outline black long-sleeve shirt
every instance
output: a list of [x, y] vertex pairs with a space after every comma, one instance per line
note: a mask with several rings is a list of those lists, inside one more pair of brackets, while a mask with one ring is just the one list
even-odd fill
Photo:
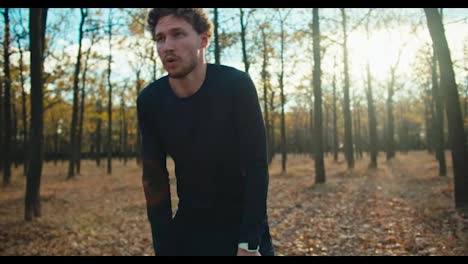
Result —
[[166, 156], [170, 155], [174, 159], [177, 184], [177, 192], [179, 199], [179, 208], [199, 209], [240, 207], [241, 213], [239, 217], [240, 233], [240, 242], [258, 243], [266, 224], [266, 206], [268, 186], [268, 172], [265, 129], [255, 87], [248, 74], [227, 66], [208, 64], [205, 80], [199, 90], [191, 96], [182, 98], [175, 96], [169, 84], [167, 75], [152, 83], [142, 90], [137, 100], [138, 117], [142, 138], [143, 183], [147, 205], [148, 217], [152, 228], [155, 251], [170, 235], [167, 230], [172, 219], [172, 215], [168, 172], [166, 168]]

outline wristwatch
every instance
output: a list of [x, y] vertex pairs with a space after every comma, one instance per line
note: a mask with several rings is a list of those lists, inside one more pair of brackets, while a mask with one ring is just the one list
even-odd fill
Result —
[[259, 245], [255, 245], [257, 246], [250, 244], [252, 243], [243, 242], [241, 243], [239, 243], [238, 246], [239, 249], [242, 249], [248, 252], [259, 252]]

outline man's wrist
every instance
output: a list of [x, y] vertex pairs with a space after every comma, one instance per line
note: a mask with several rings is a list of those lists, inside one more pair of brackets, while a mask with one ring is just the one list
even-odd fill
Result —
[[245, 242], [241, 242], [239, 243], [238, 244], [238, 248], [244, 250], [248, 252], [259, 252], [259, 246], [258, 244], [254, 245], [251, 243]]

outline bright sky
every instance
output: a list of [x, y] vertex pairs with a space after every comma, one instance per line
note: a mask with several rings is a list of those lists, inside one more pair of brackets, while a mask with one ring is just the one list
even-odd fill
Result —
[[[364, 27], [360, 27], [351, 34], [348, 41], [351, 82], [354, 89], [362, 87], [366, 59], [369, 58], [373, 75], [378, 85], [386, 82], [390, 65], [394, 63], [402, 43], [407, 43], [400, 59], [399, 77], [405, 80], [411, 77], [413, 64], [416, 52], [421, 46], [431, 40], [424, 19], [424, 24], [416, 33], [410, 34], [408, 28], [397, 27], [390, 30], [384, 29], [377, 31], [372, 29], [370, 38], [368, 42]], [[291, 92], [301, 83], [305, 85], [310, 85], [311, 73], [311, 65], [310, 42], [308, 38], [302, 42], [288, 42], [286, 46], [286, 91]], [[460, 21], [461, 18], [468, 18], [468, 8], [459, 8], [457, 9], [444, 9], [444, 19], [447, 39], [451, 50], [452, 60], [461, 65], [465, 64], [463, 51], [468, 41], [468, 19]], [[115, 44], [112, 52], [114, 61], [112, 66], [113, 70], [112, 77], [114, 81], [121, 81], [125, 79], [134, 79], [134, 73], [129, 66], [130, 62], [137, 59], [132, 49], [128, 49], [130, 43], [135, 42], [138, 38], [126, 36], [124, 45], [119, 49]], [[66, 18], [70, 20], [63, 24], [62, 35], [57, 37], [55, 48], [62, 48], [75, 59], [77, 51], [77, 36], [79, 16], [79, 12], [77, 8]], [[342, 78], [342, 49], [336, 45], [332, 45], [327, 48], [325, 56], [322, 60], [322, 71], [324, 75], [322, 83], [325, 88], [330, 85], [330, 75], [335, 71], [338, 75], [339, 86]], [[286, 28], [304, 28], [311, 20], [311, 10], [296, 9], [289, 17]], [[222, 55], [222, 63], [242, 69], [241, 47], [239, 43], [224, 51]], [[238, 9], [224, 9], [220, 9], [222, 28], [227, 31], [239, 31], [239, 20], [230, 18], [238, 14]], [[103, 39], [95, 44], [94, 50], [105, 56], [108, 52], [108, 44], [107, 39]], [[333, 16], [339, 22], [341, 18], [335, 15], [340, 13], [333, 9], [321, 10], [321, 17], [329, 18]], [[251, 74], [259, 86], [259, 67], [261, 62], [259, 60], [251, 69]], [[273, 73], [275, 84], [277, 78], [275, 73], [279, 68], [279, 62], [272, 57], [272, 65], [270, 69]], [[325, 22], [321, 20], [321, 33], [327, 36], [327, 29], [331, 25], [329, 19]], [[457, 81], [462, 82], [468, 73], [459, 68], [456, 73]], [[57, 19], [57, 13], [67, 11], [64, 9], [51, 9], [49, 20]], [[57, 65], [51, 60], [47, 60], [45, 70], [52, 70]], [[341, 29], [335, 24], [337, 28], [333, 29], [340, 34], [331, 36], [340, 42]], [[148, 61], [147, 72], [143, 77], [149, 79], [151, 66]], [[86, 49], [90, 43], [89, 39], [85, 39], [82, 48]], [[98, 68], [105, 69], [107, 63], [103, 61]], [[144, 40], [140, 36], [138, 41], [151, 41], [148, 35]], [[275, 40], [274, 46], [279, 50], [279, 40]], [[337, 68], [333, 68], [335, 55], [337, 59]], [[251, 21], [249, 25], [253, 26], [255, 22]], [[449, 22], [458, 20], [457, 24]], [[353, 10], [347, 12], [353, 15]], [[349, 23], [356, 23], [352, 19]], [[421, 8], [421, 17], [424, 15]], [[25, 60], [30, 58], [26, 55]], [[257, 18], [262, 16], [257, 14]]]
[[[359, 27], [348, 36], [349, 70], [350, 70], [351, 88], [362, 94], [363, 80], [365, 72], [366, 59], [370, 60], [372, 74], [375, 81], [375, 86], [383, 86], [388, 80], [390, 66], [395, 64], [400, 47], [404, 44], [397, 73], [399, 80], [407, 81], [404, 86], [412, 86], [410, 82], [417, 51], [424, 45], [431, 42], [424, 15], [423, 10], [415, 9], [411, 10], [404, 10], [414, 13], [423, 19], [423, 25], [413, 34], [409, 27], [396, 27], [392, 29], [381, 29], [377, 31], [371, 27], [371, 32], [369, 41], [363, 26]], [[287, 43], [287, 49], [285, 59], [287, 64], [293, 61], [295, 66], [285, 67], [287, 77], [285, 90], [292, 93], [299, 84], [310, 86], [312, 67], [309, 40], [301, 43]], [[446, 35], [451, 51], [452, 61], [458, 65], [463, 65], [464, 55], [464, 45], [468, 45], [468, 9], [460, 8], [456, 9], [444, 9], [444, 19]], [[326, 90], [331, 84], [331, 75], [336, 71], [339, 90], [342, 86], [343, 71], [342, 48], [336, 44], [327, 47], [325, 56], [322, 60], [322, 71], [324, 75], [322, 79], [322, 85]], [[311, 21], [311, 10], [294, 10], [289, 20], [289, 27], [300, 27]], [[225, 52], [222, 62], [243, 69], [240, 53], [240, 44]], [[326, 36], [328, 31], [324, 27], [330, 28], [330, 22], [323, 22], [323, 16], [330, 18], [334, 12], [336, 21], [341, 21], [341, 17], [337, 17], [337, 10], [329, 9], [320, 9], [321, 22], [321, 34]], [[468, 73], [456, 67], [456, 78], [459, 83], [463, 83]], [[259, 62], [256, 70], [250, 74], [255, 78], [259, 79]], [[279, 61], [276, 60], [270, 70], [279, 69]], [[328, 35], [336, 40], [341, 41], [340, 35]], [[341, 34], [341, 25], [337, 24], [338, 28], [334, 30]], [[355, 21], [349, 21], [348, 30]], [[337, 67], [334, 69], [335, 57], [337, 58]], [[357, 10], [347, 10], [348, 14]], [[237, 21], [232, 24], [237, 28]], [[363, 13], [368, 10], [358, 10]], [[328, 42], [322, 41], [323, 46]], [[457, 23], [450, 23], [457, 20]]]

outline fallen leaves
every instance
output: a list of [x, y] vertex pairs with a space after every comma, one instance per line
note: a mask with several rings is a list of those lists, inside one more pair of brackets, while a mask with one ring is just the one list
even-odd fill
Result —
[[[467, 249], [462, 238], [466, 237], [467, 217], [456, 212], [447, 196], [452, 195], [451, 182], [446, 179], [435, 180], [413, 163], [425, 164], [433, 161], [432, 157], [413, 152], [402, 159], [397, 158], [388, 164], [379, 159], [379, 169], [372, 172], [367, 171], [368, 160], [357, 160], [353, 172], [347, 171], [345, 162], [334, 163], [331, 159], [326, 159], [327, 184], [315, 185], [313, 180], [313, 161], [306, 156], [293, 156], [288, 159], [288, 174], [281, 175], [280, 160], [275, 160], [270, 168], [270, 185], [268, 207], [269, 219], [273, 244], [277, 255], [296, 255], [300, 256], [327, 255], [467, 255]], [[43, 216], [31, 223], [23, 222], [23, 205], [24, 179], [17, 175], [13, 178], [13, 186], [0, 193], [0, 255], [135, 255], [148, 256], [153, 255], [149, 224], [146, 218], [146, 208], [141, 182], [141, 169], [132, 161], [127, 166], [115, 161], [114, 175], [107, 175], [104, 168], [96, 168], [94, 161], [85, 161], [82, 167], [82, 176], [69, 182], [58, 171], [65, 173], [66, 163], [55, 165], [46, 164], [43, 184], [41, 188]], [[173, 205], [177, 204], [177, 197], [173, 197]], [[173, 164], [168, 169], [173, 174]], [[175, 185], [171, 191], [175, 195]]]

